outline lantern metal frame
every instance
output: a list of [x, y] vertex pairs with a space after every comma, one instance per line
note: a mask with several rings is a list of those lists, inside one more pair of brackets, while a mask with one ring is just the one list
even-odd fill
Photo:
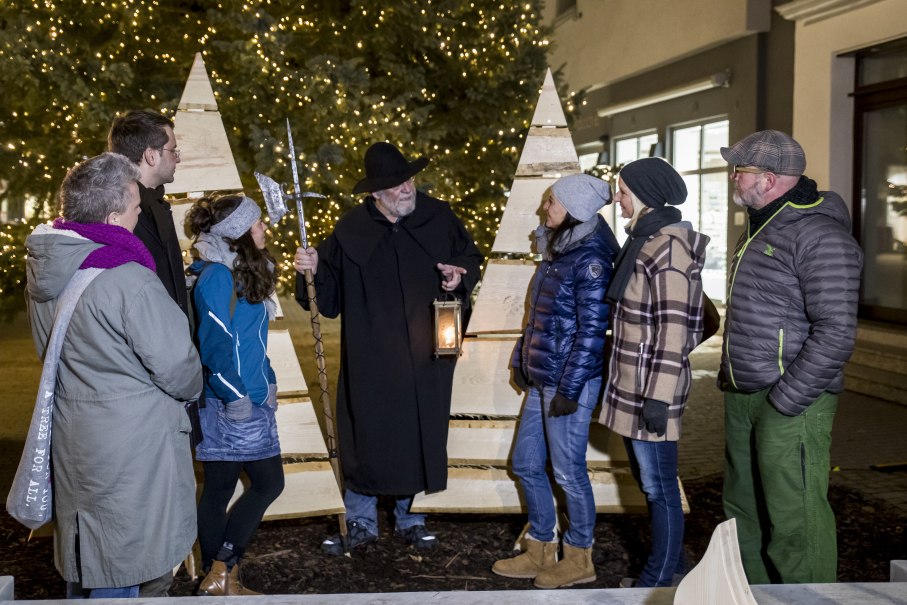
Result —
[[[458, 356], [462, 354], [462, 339], [463, 335], [462, 322], [462, 303], [457, 297], [448, 294], [433, 301], [434, 324], [434, 357], [449, 356]], [[449, 338], [445, 337], [444, 332], [452, 327], [455, 335], [452, 344]]]

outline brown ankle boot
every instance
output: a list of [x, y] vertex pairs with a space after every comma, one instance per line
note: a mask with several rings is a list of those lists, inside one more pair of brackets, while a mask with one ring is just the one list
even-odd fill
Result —
[[202, 596], [229, 596], [229, 589], [228, 574], [225, 563], [221, 561], [214, 561], [210, 570], [200, 584], [197, 591], [197, 595]]
[[555, 558], [558, 542], [542, 542], [531, 539], [526, 539], [527, 548], [526, 552], [511, 558], [498, 560], [493, 564], [492, 571], [498, 575], [511, 578], [534, 578], [543, 570], [554, 566], [556, 562]]
[[595, 581], [596, 577], [595, 570], [591, 558], [592, 548], [576, 548], [564, 542], [563, 547], [564, 556], [561, 561], [539, 573], [535, 578], [535, 587], [543, 589], [550, 589]]
[[228, 575], [228, 596], [250, 596], [261, 595], [261, 593], [254, 591], [243, 586], [240, 579], [240, 565], [238, 563], [233, 566]]

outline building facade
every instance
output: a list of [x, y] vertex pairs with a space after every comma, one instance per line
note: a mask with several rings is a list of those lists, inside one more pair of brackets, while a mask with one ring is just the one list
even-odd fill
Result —
[[[718, 150], [756, 130], [772, 128], [791, 133], [807, 150], [807, 174], [823, 188], [838, 190], [854, 211], [855, 234], [867, 254], [860, 316], [907, 325], [907, 3], [902, 0], [693, 0], [678, 3], [653, 0], [552, 0], [546, 3], [544, 21], [553, 28], [550, 64], [569, 93], [574, 139], [584, 169], [600, 165], [618, 166], [639, 157], [658, 155], [670, 160], [687, 181], [690, 197], [682, 208], [685, 218], [711, 237], [704, 279], [705, 290], [713, 299], [723, 300], [728, 258], [745, 225], [745, 211], [733, 204], [725, 165]], [[621, 232], [621, 220], [612, 216], [612, 224]]]

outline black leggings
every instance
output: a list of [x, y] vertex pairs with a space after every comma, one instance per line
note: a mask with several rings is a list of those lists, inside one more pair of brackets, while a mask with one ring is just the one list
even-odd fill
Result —
[[[222, 545], [226, 542], [233, 544], [233, 552], [241, 558], [267, 508], [282, 493], [284, 486], [284, 477], [280, 455], [265, 459], [245, 462], [217, 461], [203, 461], [204, 487], [198, 505], [198, 535], [203, 567], [208, 570]], [[228, 514], [227, 509], [229, 502], [235, 491], [242, 470], [249, 476], [251, 485], [235, 503]]]

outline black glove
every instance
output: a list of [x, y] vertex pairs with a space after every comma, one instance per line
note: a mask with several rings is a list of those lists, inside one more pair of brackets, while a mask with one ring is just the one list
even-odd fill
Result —
[[511, 367], [512, 375], [512, 380], [519, 390], [525, 392], [532, 386], [532, 382], [528, 379], [520, 367]]
[[665, 435], [667, 427], [668, 404], [665, 402], [648, 398], [644, 400], [642, 411], [638, 421], [638, 430], [646, 429], [649, 433], [654, 433], [660, 437]]
[[549, 417], [557, 417], [572, 414], [578, 409], [578, 402], [569, 399], [557, 392], [551, 401], [549, 411]]

